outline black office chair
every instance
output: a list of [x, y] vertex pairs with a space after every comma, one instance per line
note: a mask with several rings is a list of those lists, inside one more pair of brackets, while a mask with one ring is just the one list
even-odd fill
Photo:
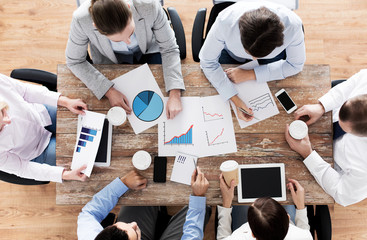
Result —
[[320, 240], [331, 240], [332, 238], [332, 224], [329, 209], [327, 205], [318, 205], [314, 206], [312, 205], [308, 205], [307, 208], [307, 214], [309, 222], [310, 227], [310, 231], [312, 235], [312, 236], [315, 240], [315, 233], [316, 231], [317, 239]]
[[[57, 85], [57, 75], [52, 73], [40, 70], [34, 69], [16, 69], [11, 72], [10, 76], [13, 78], [25, 81], [41, 84], [45, 86], [52, 91], [56, 91]], [[6, 182], [14, 184], [23, 185], [39, 185], [48, 184], [50, 181], [38, 181], [31, 179], [22, 178], [15, 175], [0, 171], [0, 180]]]

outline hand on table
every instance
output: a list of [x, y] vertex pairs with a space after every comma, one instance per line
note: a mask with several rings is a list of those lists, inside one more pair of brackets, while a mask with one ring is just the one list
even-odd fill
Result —
[[322, 104], [321, 103], [317, 103], [319, 104], [305, 105], [303, 106], [294, 113], [294, 116], [296, 120], [297, 120], [305, 116], [306, 116], [309, 118], [306, 122], [307, 125], [310, 125], [314, 123], [321, 118], [321, 117], [325, 112], [325, 110]]
[[309, 139], [309, 135], [307, 134], [304, 138], [300, 140], [295, 139], [289, 135], [289, 124], [286, 125], [285, 134], [285, 138], [291, 149], [295, 151], [301, 155], [304, 158], [308, 157], [312, 152], [312, 148], [311, 143]]
[[84, 173], [81, 172], [87, 168], [87, 165], [84, 165], [80, 167], [80, 168], [72, 170], [67, 171], [63, 171], [62, 175], [62, 179], [65, 180], [73, 180], [84, 181], [88, 178], [87, 177]]
[[127, 100], [126, 96], [114, 88], [112, 86], [107, 92], [105, 95], [109, 100], [111, 107], [117, 106], [121, 107], [125, 110], [127, 114], [130, 114], [132, 110], [131, 109], [129, 106], [128, 100]]
[[76, 114], [78, 114], [85, 115], [84, 109], [85, 110], [87, 110], [87, 105], [80, 99], [71, 99], [67, 97], [63, 96], [60, 96], [57, 104], [59, 105], [67, 108], [72, 112]]
[[219, 177], [220, 182], [220, 186], [222, 197], [223, 203], [223, 207], [228, 208], [230, 208], [231, 207], [234, 196], [235, 180], [232, 180], [230, 185], [232, 186], [228, 187], [228, 185], [227, 185], [222, 174], [222, 172]]
[[174, 89], [170, 91], [169, 96], [166, 107], [166, 111], [167, 119], [173, 119], [178, 113], [182, 111], [181, 96], [181, 90], [179, 89]]
[[239, 108], [241, 108], [248, 112], [248, 113], [252, 115], [254, 114], [251, 108], [248, 108], [244, 102], [236, 95], [231, 98], [231, 101], [235, 104], [238, 118], [247, 122], [251, 121], [254, 117], [246, 114], [239, 110]]
[[194, 196], [205, 196], [206, 193], [209, 186], [209, 183], [207, 179], [205, 178], [204, 173], [203, 174], [198, 166], [197, 168], [193, 173], [191, 179], [191, 183], [192, 191]]
[[132, 170], [123, 177], [120, 178], [121, 181], [130, 189], [135, 190], [139, 190], [144, 189], [147, 185], [147, 179], [141, 175], [135, 170]]
[[298, 209], [300, 210], [305, 208], [305, 203], [304, 205], [305, 199], [305, 194], [304, 189], [297, 180], [292, 179], [288, 179], [289, 183], [288, 182], [287, 187], [290, 191], [292, 196], [293, 201], [297, 208]]
[[254, 70], [246, 70], [239, 68], [229, 68], [225, 70], [224, 70], [227, 75], [228, 78], [234, 83], [239, 83], [250, 80], [256, 80], [256, 76]]

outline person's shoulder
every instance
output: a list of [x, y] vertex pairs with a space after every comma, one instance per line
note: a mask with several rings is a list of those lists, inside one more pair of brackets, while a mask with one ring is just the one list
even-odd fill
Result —
[[155, 0], [132, 0], [133, 5], [137, 10], [139, 13], [143, 12], [147, 12], [148, 13], [152, 11], [152, 9], [155, 9], [160, 6], [159, 1]]
[[285, 240], [311, 240], [313, 239], [311, 234], [309, 230], [300, 228], [292, 224], [289, 224], [289, 227], [288, 232], [285, 238]]
[[91, 7], [91, 1], [89, 0], [85, 0], [73, 13], [73, 18], [80, 20], [82, 19], [89, 18], [91, 17], [89, 11], [90, 5]]

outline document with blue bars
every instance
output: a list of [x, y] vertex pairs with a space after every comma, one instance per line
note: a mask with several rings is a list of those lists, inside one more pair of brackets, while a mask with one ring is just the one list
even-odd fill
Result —
[[90, 177], [101, 139], [103, 126], [106, 115], [94, 112], [89, 111], [85, 111], [86, 114], [84, 116], [80, 115], [78, 116], [77, 139], [72, 161], [71, 169], [76, 169], [80, 167], [86, 163], [87, 167], [84, 171], [84, 174]]

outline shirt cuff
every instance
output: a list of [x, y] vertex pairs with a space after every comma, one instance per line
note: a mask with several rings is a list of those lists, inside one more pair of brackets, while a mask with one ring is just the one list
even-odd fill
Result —
[[206, 197], [196, 196], [190, 195], [189, 204], [189, 208], [201, 209], [205, 209], [206, 203]]
[[335, 107], [333, 106], [334, 100], [331, 98], [333, 97], [328, 96], [328, 94], [326, 94], [324, 95], [317, 100], [321, 103], [325, 110], [325, 113], [330, 111]]
[[232, 209], [232, 207], [228, 208], [226, 208], [222, 206], [217, 205], [219, 206], [217, 206], [218, 210], [218, 216], [221, 212], [222, 213], [226, 215], [231, 215], [233, 207]]
[[53, 166], [54, 167], [50, 168], [50, 181], [55, 182], [61, 183], [63, 182], [62, 175], [65, 169], [63, 167]]
[[49, 91], [48, 94], [48, 99], [50, 99], [46, 101], [45, 104], [49, 104], [49, 105], [57, 107], [58, 100], [61, 94], [62, 93], [58, 92]]
[[254, 70], [256, 76], [256, 80], [258, 83], [262, 83], [266, 82], [270, 80], [270, 76], [269, 72], [267, 68], [267, 65], [260, 65], [262, 66], [255, 67]]
[[115, 180], [110, 183], [111, 188], [115, 193], [117, 196], [121, 197], [125, 192], [129, 190], [129, 188], [120, 180], [121, 179], [117, 177]]
[[296, 209], [296, 215], [300, 217], [306, 217], [307, 219], [307, 208], [306, 207], [302, 209]]
[[324, 161], [320, 156], [314, 149], [311, 154], [306, 158], [304, 159], [304, 163], [311, 173], [315, 170], [314, 169], [324, 162]]

